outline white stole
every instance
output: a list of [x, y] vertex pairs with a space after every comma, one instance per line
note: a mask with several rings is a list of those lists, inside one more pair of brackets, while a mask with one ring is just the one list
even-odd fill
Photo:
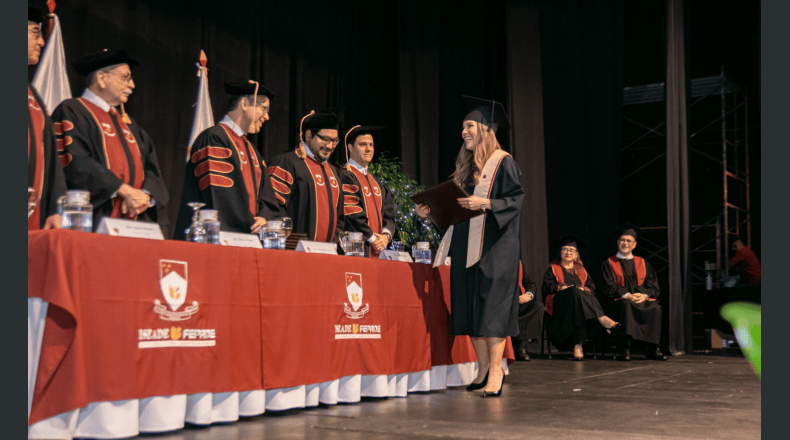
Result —
[[[486, 213], [470, 218], [466, 267], [470, 267], [478, 262], [482, 255], [482, 250]], [[482, 198], [489, 198], [492, 183], [499, 165], [502, 159], [510, 154], [500, 149], [494, 152], [486, 162], [481, 172], [481, 176], [478, 183], [475, 187], [473, 195]], [[454, 226], [450, 226], [443, 238], [440, 245], [432, 267], [436, 267], [443, 265], [448, 255]]]

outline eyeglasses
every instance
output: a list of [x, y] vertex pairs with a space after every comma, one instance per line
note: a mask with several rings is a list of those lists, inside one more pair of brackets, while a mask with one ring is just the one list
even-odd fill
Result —
[[43, 36], [43, 34], [41, 28], [37, 27], [36, 28], [30, 29], [29, 28], [28, 33], [33, 35], [35, 38], [36, 39], [42, 38]]
[[622, 238], [617, 241], [620, 243], [625, 243], [630, 244], [635, 242], [634, 240], [628, 239], [622, 239]]
[[577, 252], [577, 250], [572, 248], [562, 248], [561, 251], [561, 253], [564, 253], [573, 254]]
[[132, 74], [130, 73], [129, 73], [122, 75], [113, 74], [113, 72], [111, 71], [102, 71], [107, 74], [112, 74], [121, 80], [123, 82], [127, 84], [133, 82]]
[[334, 139], [327, 137], [321, 135], [315, 132], [315, 136], [319, 138], [322, 142], [325, 145], [330, 143], [333, 145], [337, 145], [339, 142], [339, 137]]

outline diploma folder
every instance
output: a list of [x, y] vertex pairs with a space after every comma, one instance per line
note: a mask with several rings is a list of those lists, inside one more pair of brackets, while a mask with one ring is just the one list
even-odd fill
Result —
[[439, 228], [446, 229], [451, 226], [468, 220], [484, 213], [484, 210], [472, 210], [464, 208], [458, 203], [457, 199], [462, 198], [468, 198], [470, 195], [453, 180], [449, 180], [432, 188], [418, 193], [411, 196], [411, 200], [417, 204], [426, 204], [431, 210], [428, 216]]

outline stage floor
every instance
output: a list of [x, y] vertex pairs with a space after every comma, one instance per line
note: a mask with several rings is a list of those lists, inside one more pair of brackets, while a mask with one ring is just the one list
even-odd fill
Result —
[[183, 430], [168, 434], [137, 436], [156, 440], [261, 439], [397, 439], [437, 438], [450, 439], [653, 439], [753, 439], [761, 437], [761, 383], [743, 357], [731, 355], [735, 352], [718, 349], [717, 353], [672, 357], [665, 362], [643, 360], [639, 354], [629, 363], [609, 359], [574, 362], [562, 354], [549, 361], [534, 355], [532, 361], [512, 363], [501, 399], [481, 399], [479, 391], [469, 393], [462, 387], [428, 393], [410, 394], [408, 398], [366, 399], [357, 404], [329, 406], [278, 413], [268, 412], [259, 417], [245, 418], [234, 424], [205, 427], [189, 426]]

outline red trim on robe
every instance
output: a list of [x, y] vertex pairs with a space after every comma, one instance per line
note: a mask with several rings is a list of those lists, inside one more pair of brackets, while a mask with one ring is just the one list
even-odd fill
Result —
[[519, 261], [519, 269], [518, 282], [521, 293], [523, 296], [526, 292], [522, 282], [523, 280], [523, 268], [522, 263], [523, 262]]
[[279, 194], [275, 193], [275, 195], [278, 201], [281, 205], [285, 205], [286, 204], [286, 200]]
[[258, 215], [258, 203], [257, 201], [261, 178], [262, 173], [255, 150], [246, 138], [238, 135], [223, 124], [219, 124], [233, 144], [237, 151], [240, 161], [240, 170], [243, 176], [245, 186], [248, 196], [248, 208], [254, 217]]
[[197, 163], [207, 157], [212, 157], [216, 158], [223, 159], [231, 157], [232, 153], [230, 149], [222, 147], [216, 147], [210, 146], [200, 150], [192, 155], [191, 159], [193, 163]]
[[267, 170], [270, 176], [278, 178], [287, 184], [291, 186], [294, 182], [292, 175], [287, 171], [278, 166], [267, 167]]
[[[616, 255], [608, 258], [609, 263], [612, 268], [615, 282], [620, 287], [625, 287], [624, 277], [621, 265], [617, 256]], [[637, 278], [637, 285], [641, 286], [644, 282], [646, 275], [646, 271], [644, 259], [642, 257], [634, 256], [634, 261]]]
[[343, 184], [342, 187], [343, 191], [349, 193], [355, 193], [359, 191], [359, 187], [355, 185]]
[[328, 177], [336, 178], [331, 169], [327, 163], [320, 164], [311, 158], [307, 157], [303, 159], [310, 172], [314, 185], [316, 203], [315, 218], [315, 233], [313, 239], [314, 241], [325, 242], [330, 230], [334, 231], [337, 225], [337, 216], [335, 213], [333, 224], [329, 225], [330, 210], [336, 213], [340, 195], [339, 186], [335, 184], [329, 186], [333, 201], [328, 200], [325, 183], [323, 177], [324, 171]]
[[[40, 229], [41, 204], [42, 194], [44, 183], [44, 172], [45, 164], [43, 131], [44, 133], [45, 116], [29, 86], [28, 87], [28, 110], [32, 120], [35, 139], [35, 145], [33, 145], [33, 149], [35, 156], [35, 165], [33, 185], [39, 200], [33, 214], [28, 219], [28, 230], [35, 230]], [[28, 156], [30, 159], [31, 145], [30, 132], [28, 130]]]
[[363, 209], [361, 207], [354, 205], [350, 206], [346, 205], [345, 207], [344, 205], [344, 215], [352, 215], [358, 213], [363, 212]]
[[371, 178], [360, 171], [355, 167], [351, 167], [351, 171], [363, 189], [362, 193], [364, 197], [364, 209], [366, 213], [368, 224], [373, 233], [380, 234], [383, 227], [380, 213], [382, 208], [383, 203], [380, 190], [376, 192], [380, 195], [375, 195], [373, 188], [378, 189], [374, 178], [370, 183]]
[[208, 172], [229, 173], [234, 169], [233, 165], [226, 162], [222, 162], [216, 161], [210, 159], [196, 166], [194, 172], [196, 177], [199, 177]]
[[[558, 285], [565, 284], [563, 271], [561, 266], [556, 264], [551, 264], [550, 266], [554, 275]], [[546, 313], [553, 316], [553, 300], [556, 293], [552, 293], [546, 296], [545, 307]], [[579, 278], [583, 287], [586, 283], [587, 277], [587, 273], [583, 266], [581, 267], [579, 273]]]
[[344, 205], [349, 206], [356, 206], [359, 202], [359, 198], [355, 196], [348, 195], [344, 195]]
[[233, 187], [234, 183], [233, 180], [225, 176], [218, 175], [212, 174], [208, 174], [199, 180], [200, 191], [204, 190], [210, 186], [224, 187], [227, 188]]
[[[108, 113], [86, 99], [78, 98], [79, 102], [90, 112], [102, 133], [105, 156], [105, 162], [109, 170], [125, 183], [136, 189], [142, 189], [144, 175], [144, 169], [141, 156], [137, 142], [133, 141], [134, 137], [121, 116], [112, 107]], [[122, 214], [121, 208], [123, 200], [122, 196], [116, 196], [113, 200], [112, 218], [123, 218], [135, 220], [138, 216], [132, 211]], [[113, 123], [114, 118], [127, 141], [127, 146], [132, 157], [132, 163], [128, 162], [123, 146]], [[70, 137], [64, 137], [65, 145], [68, 146], [71, 142]], [[134, 170], [134, 182], [130, 181], [131, 171]]]
[[273, 178], [270, 178], [271, 184], [272, 184], [272, 188], [278, 193], [283, 194], [290, 194], [291, 192], [290, 188], [279, 181]]

